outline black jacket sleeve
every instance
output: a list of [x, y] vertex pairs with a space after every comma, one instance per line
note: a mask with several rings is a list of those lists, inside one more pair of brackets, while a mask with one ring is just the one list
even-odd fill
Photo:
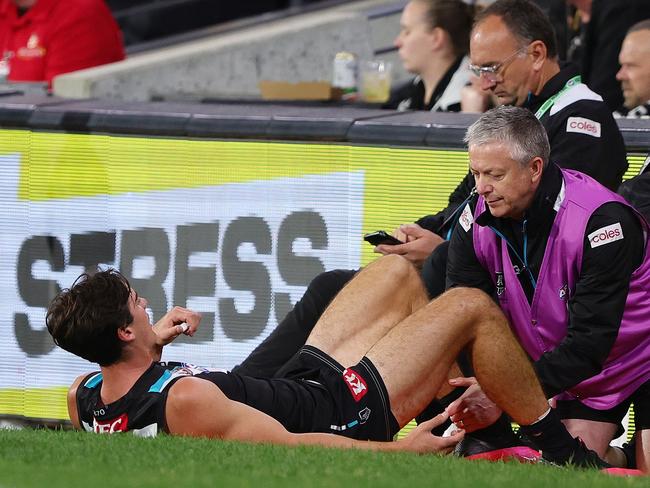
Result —
[[[458, 286], [478, 288], [493, 296], [495, 291], [493, 282], [490, 277], [489, 273], [481, 266], [475, 254], [473, 244], [473, 235], [471, 226], [468, 231], [461, 225], [456, 225], [453, 230], [448, 252], [447, 269], [447, 289]], [[473, 213], [474, 211], [476, 198], [470, 205]], [[453, 220], [457, 223], [457, 218]]]
[[449, 230], [454, 227], [454, 223], [458, 220], [452, 216], [462, 202], [468, 198], [474, 186], [474, 178], [469, 172], [459, 184], [454, 191], [450, 194], [448, 207], [433, 215], [428, 215], [418, 219], [415, 223], [426, 229], [439, 235], [444, 238]]
[[605, 104], [596, 100], [579, 100], [562, 109], [545, 122], [551, 149], [550, 160], [563, 168], [577, 170], [589, 175], [613, 191], [617, 189], [628, 166], [624, 142], [615, 120]]
[[[569, 300], [569, 321], [566, 337], [557, 347], [543, 355], [535, 364], [536, 371], [546, 393], [549, 397], [566, 390], [586, 379], [599, 373], [616, 340], [624, 311], [632, 272], [641, 265], [645, 244], [640, 221], [631, 209], [617, 203], [609, 203], [604, 205], [593, 214], [587, 226], [581, 272], [573, 295]], [[620, 222], [623, 238], [597, 247], [592, 247], [587, 237], [598, 229]]]

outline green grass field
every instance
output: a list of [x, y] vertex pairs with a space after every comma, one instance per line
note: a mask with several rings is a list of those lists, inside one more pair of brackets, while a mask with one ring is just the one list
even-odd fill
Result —
[[153, 439], [142, 439], [127, 435], [100, 436], [80, 432], [36, 430], [0, 430], [0, 488], [17, 487], [43, 487], [50, 488], [75, 486], [98, 487], [217, 487], [228, 486], [261, 488], [274, 487], [326, 487], [341, 486], [378, 488], [383, 487], [509, 487], [513, 486], [590, 488], [609, 487], [648, 487], [648, 478], [615, 478], [598, 472], [529, 465], [479, 462], [447, 457], [337, 450], [310, 447], [290, 448], [163, 436]]

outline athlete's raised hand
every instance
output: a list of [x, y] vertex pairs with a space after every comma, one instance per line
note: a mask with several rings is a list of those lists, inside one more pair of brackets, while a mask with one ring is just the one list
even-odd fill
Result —
[[184, 308], [176, 306], [164, 315], [153, 327], [153, 329], [157, 337], [157, 345], [161, 347], [168, 344], [181, 334], [193, 336], [199, 326], [201, 318], [200, 313]]

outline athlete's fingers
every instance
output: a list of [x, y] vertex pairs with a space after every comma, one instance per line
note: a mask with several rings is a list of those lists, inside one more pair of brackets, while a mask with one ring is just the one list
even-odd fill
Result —
[[457, 377], [448, 380], [450, 385], [458, 387], [468, 387], [478, 383], [475, 377]]
[[433, 452], [441, 454], [448, 453], [451, 448], [462, 438], [463, 433], [456, 433], [452, 436], [443, 438], [432, 433], [432, 429], [439, 425], [446, 420], [448, 416], [443, 411], [443, 413], [419, 425], [412, 431], [408, 435], [404, 440], [411, 445], [411, 450], [422, 453], [427, 452]]
[[445, 448], [448, 452], [454, 448], [463, 438], [465, 434], [465, 430], [457, 430], [452, 434], [446, 437], [440, 438], [441, 450]]
[[179, 335], [185, 331], [182, 325], [176, 325], [171, 327], [160, 327], [154, 330], [157, 336], [161, 345], [165, 345], [172, 341]]
[[[460, 387], [467, 387], [468, 389], [457, 399], [448, 405], [445, 410], [449, 413], [452, 418], [463, 410], [467, 406], [465, 400], [468, 397], [473, 394], [477, 390], [481, 390], [475, 377], [456, 377], [448, 380], [450, 385]], [[474, 388], [470, 387], [474, 386]]]
[[165, 314], [152, 328], [158, 337], [159, 345], [163, 346], [173, 341], [178, 335], [183, 334], [193, 336], [199, 325], [202, 316], [197, 312], [181, 307], [175, 307]]
[[176, 325], [182, 323], [187, 323], [190, 329], [190, 330], [198, 328], [201, 318], [201, 313], [188, 309], [176, 306], [168, 313], [170, 318]]
[[443, 411], [443, 412], [430, 419], [426, 421], [421, 423], [422, 429], [426, 429], [431, 430], [440, 425], [449, 417], [448, 413]]
[[155, 326], [157, 329], [174, 328], [171, 326], [177, 326], [183, 324], [187, 324], [187, 328], [181, 332], [192, 337], [198, 328], [201, 320], [201, 314], [192, 310], [176, 306], [167, 313]]
[[461, 429], [455, 431], [448, 436], [443, 438], [446, 439], [450, 439], [453, 443], [454, 445], [461, 440], [464, 436], [466, 432], [465, 430]]

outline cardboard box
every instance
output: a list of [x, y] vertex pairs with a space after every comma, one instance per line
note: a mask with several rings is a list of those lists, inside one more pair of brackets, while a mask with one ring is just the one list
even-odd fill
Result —
[[339, 100], [341, 95], [341, 90], [332, 86], [330, 82], [300, 82], [296, 83], [262, 80], [258, 84], [263, 99], [268, 100]]

